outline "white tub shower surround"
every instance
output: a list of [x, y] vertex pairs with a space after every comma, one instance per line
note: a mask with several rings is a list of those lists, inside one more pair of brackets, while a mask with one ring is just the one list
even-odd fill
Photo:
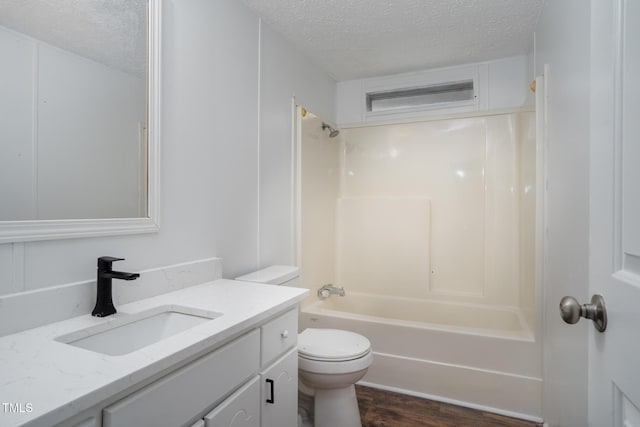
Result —
[[300, 259], [303, 285], [313, 292], [327, 282], [346, 287], [347, 295], [343, 298], [334, 296], [320, 304], [313, 296], [303, 308], [302, 326], [345, 328], [369, 337], [376, 356], [365, 383], [536, 419], [541, 416], [541, 362], [534, 307], [536, 296], [536, 157], [535, 112], [515, 112], [498, 114], [345, 129], [334, 139], [319, 130], [319, 119], [311, 115], [301, 120], [300, 177]]

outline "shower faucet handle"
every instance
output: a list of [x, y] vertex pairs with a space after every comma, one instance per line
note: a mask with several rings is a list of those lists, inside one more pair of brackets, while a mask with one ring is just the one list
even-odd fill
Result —
[[320, 299], [323, 300], [327, 298], [332, 294], [336, 294], [340, 296], [345, 296], [345, 292], [344, 287], [337, 287], [331, 284], [324, 284], [319, 290], [318, 288], [317, 294]]

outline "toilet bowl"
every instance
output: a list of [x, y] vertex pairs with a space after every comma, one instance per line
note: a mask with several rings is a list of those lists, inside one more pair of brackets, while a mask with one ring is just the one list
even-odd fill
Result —
[[[323, 329], [309, 328], [298, 334], [298, 371], [300, 392], [313, 397], [314, 427], [361, 427], [358, 405], [354, 386], [356, 382], [363, 378], [372, 362], [373, 357], [369, 340], [364, 336], [348, 331], [333, 329]], [[236, 280], [290, 286], [299, 286], [299, 268], [290, 266], [273, 266], [236, 278]]]
[[369, 340], [358, 334], [347, 331], [331, 329], [318, 329], [310, 328], [305, 330], [299, 335], [298, 350], [298, 364], [299, 380], [302, 384], [300, 390], [304, 393], [313, 393], [314, 399], [314, 427], [328, 427], [332, 426], [351, 427], [361, 427], [359, 411], [354, 384], [364, 377], [373, 359]]

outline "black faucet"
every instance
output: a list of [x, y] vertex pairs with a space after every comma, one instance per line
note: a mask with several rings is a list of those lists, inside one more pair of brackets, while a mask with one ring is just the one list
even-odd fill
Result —
[[116, 261], [125, 260], [122, 258], [117, 258], [108, 256], [104, 256], [97, 259], [97, 292], [96, 305], [92, 312], [92, 316], [103, 317], [111, 315], [117, 312], [113, 304], [112, 297], [112, 279], [131, 280], [135, 280], [140, 274], [115, 271], [112, 270], [112, 263]]

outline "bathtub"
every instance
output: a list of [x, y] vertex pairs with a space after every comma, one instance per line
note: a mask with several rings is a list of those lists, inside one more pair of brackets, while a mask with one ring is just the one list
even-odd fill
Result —
[[374, 362], [361, 384], [517, 417], [540, 422], [542, 414], [542, 388], [541, 347], [518, 309], [411, 299], [352, 292], [347, 291], [346, 297], [333, 296], [323, 301], [318, 300], [302, 307], [300, 319], [301, 327], [331, 328], [351, 330], [369, 338], [374, 354]]

